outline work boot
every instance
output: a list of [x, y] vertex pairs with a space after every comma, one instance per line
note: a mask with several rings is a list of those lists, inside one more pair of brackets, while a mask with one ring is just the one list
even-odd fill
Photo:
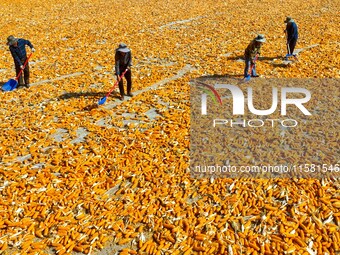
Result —
[[256, 78], [260, 76], [256, 74], [254, 75], [250, 76]]
[[126, 93], [126, 96], [133, 97], [133, 95], [130, 91], [127, 95]]
[[118, 98], [122, 101], [124, 100], [124, 96], [122, 95]]
[[30, 84], [25, 84], [25, 87], [28, 88], [30, 87]]

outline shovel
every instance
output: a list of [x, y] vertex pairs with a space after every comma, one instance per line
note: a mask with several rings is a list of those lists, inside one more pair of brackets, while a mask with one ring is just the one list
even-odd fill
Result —
[[287, 61], [289, 57], [293, 56], [290, 51], [290, 47], [289, 44], [287, 44], [288, 54], [286, 54], [285, 58]]
[[18, 84], [18, 80], [26, 66], [29, 60], [32, 55], [32, 52], [26, 59], [26, 60], [23, 66], [23, 70], [22, 68], [19, 73], [15, 79], [11, 79], [2, 86], [2, 90], [5, 91], [10, 91], [14, 90], [17, 86]]
[[113, 91], [119, 82], [128, 70], [128, 68], [127, 68], [118, 79], [114, 85], [106, 95], [98, 101], [98, 105], [101, 105], [105, 103], [107, 98]]

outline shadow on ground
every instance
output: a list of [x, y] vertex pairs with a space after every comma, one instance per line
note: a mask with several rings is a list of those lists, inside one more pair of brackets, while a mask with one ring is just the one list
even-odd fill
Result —
[[[270, 57], [260, 56], [257, 61], [272, 61], [278, 59], [283, 59], [283, 56], [282, 55], [278, 55], [274, 57]], [[244, 55], [241, 55], [233, 57], [228, 57], [229, 60], [242, 61], [240, 60], [244, 61]]]
[[[90, 98], [94, 98], [95, 103], [94, 103], [83, 108], [83, 111], [90, 111], [93, 109], [94, 109], [98, 108], [99, 104], [99, 101], [106, 97], [107, 93], [108, 92], [72, 92], [68, 93], [65, 93], [59, 96], [58, 99], [61, 100], [65, 100], [73, 98], [78, 98], [83, 97]], [[120, 95], [118, 92], [114, 91], [106, 98], [111, 98], [111, 99], [120, 97]]]
[[235, 74], [231, 75], [227, 74], [221, 75], [215, 74], [217, 75], [212, 75], [202, 76], [197, 78], [191, 81], [194, 82], [196, 81], [201, 82], [205, 82], [211, 80], [222, 80], [226, 79], [230, 80], [231, 79], [236, 81], [240, 81], [238, 80], [243, 79], [243, 74]]
[[104, 92], [72, 92], [68, 93], [65, 93], [59, 96], [58, 98], [63, 100], [72, 98], [89, 97], [95, 97], [99, 98], [104, 97], [106, 93]]
[[[282, 55], [278, 55], [274, 57], [259, 57], [257, 61], [266, 61], [270, 64], [275, 68], [287, 68], [290, 64], [294, 63], [291, 61], [286, 61]], [[231, 60], [243, 62], [244, 60], [244, 56], [240, 55], [239, 56], [231, 57], [228, 58]], [[220, 77], [214, 77], [217, 78], [222, 78]], [[227, 77], [229, 76], [224, 76]]]
[[286, 68], [292, 63], [272, 63], [273, 67], [277, 67]]

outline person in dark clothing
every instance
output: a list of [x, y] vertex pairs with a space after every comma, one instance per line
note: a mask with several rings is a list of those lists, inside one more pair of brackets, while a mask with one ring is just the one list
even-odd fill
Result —
[[245, 78], [249, 76], [248, 71], [249, 73], [249, 68], [252, 67], [251, 73], [251, 77], [258, 77], [258, 75], [256, 73], [256, 65], [255, 60], [256, 56], [261, 54], [261, 49], [262, 43], [264, 43], [266, 41], [263, 35], [259, 34], [256, 38], [253, 39], [247, 47], [244, 54], [245, 62], [244, 76]]
[[127, 94], [124, 94], [124, 92], [123, 79], [119, 80], [120, 99], [124, 101], [124, 95], [130, 96], [131, 97], [133, 96], [131, 92], [132, 86], [131, 70], [132, 62], [132, 58], [131, 51], [127, 46], [126, 44], [122, 43], [121, 42], [116, 50], [115, 57], [115, 70], [117, 77], [118, 80], [121, 74], [122, 75], [126, 69], [128, 69], [124, 75], [126, 79], [127, 83]]
[[23, 75], [21, 74], [18, 80], [19, 84], [19, 86], [21, 86], [25, 85], [26, 88], [29, 88], [30, 85], [29, 80], [30, 73], [29, 68], [29, 64], [28, 62], [24, 68], [24, 63], [26, 62], [27, 56], [26, 49], [26, 45], [30, 47], [32, 52], [36, 52], [33, 46], [30, 41], [24, 39], [20, 39], [16, 38], [12, 35], [7, 38], [7, 45], [8, 45], [15, 64], [16, 75], [17, 77], [19, 73], [23, 68], [24, 80], [24, 84], [23, 81]]
[[286, 57], [286, 58], [290, 56], [295, 56], [296, 58], [296, 54], [294, 54], [294, 50], [298, 39], [298, 28], [294, 20], [290, 17], [286, 17], [286, 20], [283, 22], [287, 24], [286, 27], [287, 28], [283, 31], [286, 33], [287, 37], [287, 49], [288, 53]]

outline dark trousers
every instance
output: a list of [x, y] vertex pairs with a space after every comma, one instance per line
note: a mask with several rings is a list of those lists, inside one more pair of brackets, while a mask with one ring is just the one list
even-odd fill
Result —
[[295, 38], [291, 39], [287, 45], [287, 48], [288, 54], [291, 53], [289, 54], [293, 55], [297, 40], [298, 39], [293, 39]]
[[[27, 63], [27, 64], [23, 71], [18, 80], [19, 85], [29, 85], [29, 78], [30, 74], [29, 69], [29, 63]], [[16, 63], [15, 64], [16, 76], [18, 76], [18, 75], [21, 70], [20, 66]], [[22, 63], [25, 63], [26, 59], [26, 58], [21, 60]], [[24, 78], [23, 77], [24, 75]], [[24, 83], [23, 81], [24, 80]]]
[[[131, 70], [130, 69], [125, 73], [125, 77], [127, 84], [127, 93], [128, 95], [131, 91], [132, 87], [132, 85]], [[121, 97], [122, 96], [124, 96], [124, 92], [123, 77], [122, 78], [119, 82], [119, 87]], [[120, 72], [121, 75], [125, 70], [126, 69], [121, 69]]]

